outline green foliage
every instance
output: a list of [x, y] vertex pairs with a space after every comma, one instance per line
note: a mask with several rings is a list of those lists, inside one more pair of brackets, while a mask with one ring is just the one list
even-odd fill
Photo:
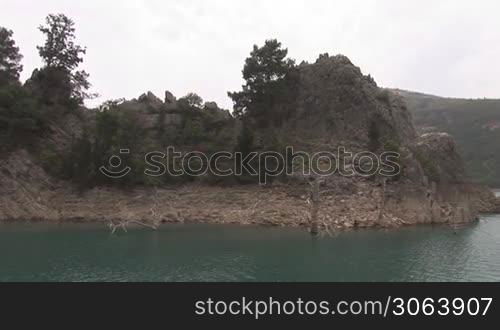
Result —
[[390, 94], [389, 90], [385, 89], [380, 89], [376, 96], [378, 100], [384, 103], [385, 104], [390, 105], [390, 99], [391, 101]]
[[23, 67], [20, 63], [23, 56], [19, 53], [19, 49], [12, 38], [13, 32], [3, 27], [0, 27], [0, 86], [12, 83], [18, 83], [20, 73]]
[[81, 55], [86, 53], [86, 49], [74, 43], [75, 33], [74, 22], [64, 14], [49, 14], [46, 18], [46, 25], [39, 26], [39, 30], [46, 36], [46, 40], [44, 46], [37, 46], [37, 48], [41, 57], [47, 66], [64, 68], [69, 71], [74, 70], [83, 60]]
[[368, 133], [368, 137], [369, 141], [368, 146], [369, 151], [374, 152], [376, 152], [381, 146], [380, 138], [381, 138], [379, 129], [376, 120], [371, 120], [369, 124]]
[[202, 104], [203, 104], [203, 100], [200, 96], [195, 93], [188, 93], [186, 96], [179, 98], [178, 102], [182, 104], [184, 104], [189, 107], [201, 108]]
[[47, 126], [48, 118], [44, 112], [45, 108], [39, 104], [36, 98], [32, 94], [29, 88], [22, 87], [18, 79], [23, 66], [20, 63], [22, 56], [12, 37], [13, 32], [0, 26], [0, 151], [9, 151], [21, 146], [30, 148], [33, 147], [37, 136], [41, 134]]
[[204, 139], [204, 132], [202, 124], [198, 118], [187, 118], [185, 121], [182, 133], [182, 140], [183, 144], [197, 144], [201, 143]]
[[[141, 153], [132, 151], [137, 151], [141, 141], [139, 139], [144, 136], [135, 112], [119, 111], [114, 107], [109, 110], [96, 113], [95, 126], [91, 128], [85, 126], [81, 135], [73, 138], [69, 150], [63, 155], [57, 157], [63, 160], [58, 175], [63, 179], [72, 180], [81, 191], [96, 185], [111, 185], [119, 187], [126, 187], [138, 184], [145, 184], [147, 179], [144, 175], [144, 164]], [[119, 180], [111, 179], [101, 174], [99, 167], [108, 165], [110, 157], [114, 155], [119, 155], [123, 165], [132, 167], [132, 172]], [[52, 161], [50, 150], [46, 150], [42, 158], [44, 163], [49, 165]], [[123, 155], [119, 154], [121, 149], [129, 149], [131, 153]]]
[[286, 48], [282, 48], [281, 43], [274, 39], [270, 40], [266, 40], [264, 46], [259, 48], [256, 44], [246, 61], [243, 70], [243, 77], [246, 83], [242, 87], [242, 91], [238, 92], [229, 92], [228, 94], [234, 103], [234, 112], [236, 116], [242, 116], [247, 115], [257, 120], [259, 126], [267, 126], [270, 122], [276, 124], [283, 120], [286, 113], [286, 109], [280, 109], [275, 106], [288, 100], [287, 97], [293, 96], [294, 74], [295, 62], [287, 57], [288, 51]]
[[265, 88], [267, 84], [285, 78], [290, 68], [294, 66], [293, 60], [287, 59], [288, 50], [282, 47], [281, 43], [274, 39], [266, 40], [264, 46], [260, 48], [255, 44], [249, 58], [246, 59], [243, 71], [243, 76], [249, 87], [253, 87], [254, 89]]
[[[249, 124], [248, 119], [242, 121], [242, 127], [239, 134], [237, 138], [237, 143], [234, 151], [241, 153], [242, 156], [241, 159], [237, 158], [235, 159], [236, 165], [235, 163], [236, 168], [242, 168], [243, 170], [242, 175], [235, 178], [237, 182], [245, 184], [248, 183], [255, 183], [258, 179], [250, 177], [250, 173], [247, 173], [245, 169], [241, 167], [241, 160], [243, 159], [253, 151], [255, 150], [254, 141], [254, 136]], [[256, 168], [256, 164], [257, 166], [256, 161], [250, 164]]]
[[[144, 142], [144, 133], [137, 113], [132, 111], [120, 111], [119, 108], [111, 108], [110, 110], [104, 111], [97, 114], [96, 119], [94, 153], [95, 171], [97, 175], [97, 183], [118, 184], [124, 186], [143, 182], [144, 177], [143, 173], [144, 163], [141, 154], [139, 153], [141, 142]], [[126, 155], [120, 155], [123, 164], [126, 164], [132, 168], [132, 172], [124, 178], [120, 180], [113, 180], [101, 175], [97, 171], [98, 167], [107, 164], [111, 156], [120, 154], [120, 149], [129, 149], [130, 153]]]
[[[196, 147], [201, 150], [227, 150], [228, 147], [232, 147], [233, 134], [235, 127], [234, 119], [228, 112], [215, 107], [204, 107], [202, 108], [198, 105], [191, 105], [185, 100], [177, 103], [177, 109], [167, 111], [163, 110], [159, 112], [158, 121], [156, 125], [158, 139], [161, 145], [166, 146], [171, 145]], [[168, 125], [165, 124], [167, 116], [177, 117], [174, 124], [170, 120]]]
[[395, 152], [400, 153], [401, 149], [400, 151], [401, 146], [399, 141], [394, 140], [390, 139], [386, 139], [388, 140], [384, 141], [383, 146], [384, 151], [389, 152]]
[[243, 121], [242, 127], [239, 137], [238, 135], [236, 150], [234, 151], [240, 152], [245, 156], [249, 154], [250, 152], [254, 150], [253, 141], [254, 141], [254, 137], [252, 132], [247, 121]]
[[84, 128], [83, 135], [73, 140], [69, 153], [64, 158], [62, 173], [65, 179], [69, 179], [76, 183], [78, 188], [83, 190], [92, 186], [95, 182], [95, 177], [97, 169], [95, 168], [93, 148], [87, 128]]
[[432, 159], [422, 152], [420, 151], [416, 151], [415, 153], [415, 157], [422, 167], [424, 173], [430, 181], [439, 182], [440, 180], [440, 174], [437, 166], [433, 161]]
[[396, 153], [400, 156], [397, 158], [395, 158], [391, 155], [390, 161], [398, 164], [399, 168], [399, 174], [390, 177], [391, 181], [396, 181], [400, 180], [404, 170], [404, 165], [403, 160], [404, 156], [402, 154], [403, 150], [401, 149], [401, 145], [398, 140], [394, 139], [387, 138], [383, 143], [383, 149], [385, 153], [381, 154], [383, 155], [383, 159], [382, 159], [385, 164], [388, 159], [388, 155], [386, 153]]
[[[89, 75], [84, 70], [76, 70], [79, 65], [83, 60], [82, 55], [86, 54], [86, 49], [75, 43], [75, 31], [74, 22], [64, 14], [51, 14], [46, 17], [46, 24], [39, 27], [39, 30], [45, 35], [46, 39], [43, 46], [37, 46], [40, 55], [46, 66], [39, 71], [46, 71], [33, 80], [39, 82], [38, 86], [43, 86], [47, 88], [55, 83], [57, 89], [64, 86], [65, 92], [64, 98], [69, 91], [69, 99], [78, 104], [82, 104], [84, 99], [95, 96], [86, 92], [90, 86], [88, 79]], [[57, 92], [56, 90], [52, 95]]]
[[416, 93], [400, 91], [404, 97], [412, 114], [417, 127], [430, 128], [435, 131], [446, 132], [453, 136], [457, 144], [458, 150], [464, 161], [467, 175], [475, 182], [496, 186], [500, 186], [500, 150], [499, 146], [500, 136], [500, 100], [488, 99], [462, 99], [444, 98]]
[[[36, 139], [44, 133], [51, 122], [55, 122], [69, 110], [78, 107], [88, 95], [85, 91], [89, 88], [88, 75], [83, 71], [76, 71], [77, 66], [83, 61], [81, 56], [86, 51], [74, 43], [74, 23], [64, 15], [49, 15], [46, 21], [47, 25], [39, 28], [46, 36], [46, 41], [44, 45], [38, 48], [40, 54], [46, 65], [42, 68], [34, 71], [31, 78], [22, 87], [18, 81], [19, 73], [22, 68], [20, 61], [22, 57], [12, 38], [12, 31], [0, 27], [0, 132], [1, 150], [6, 151], [21, 147], [35, 148]], [[50, 156], [41, 155], [47, 159], [54, 155], [49, 152]]]
[[4, 85], [0, 90], [0, 150], [6, 151], [15, 148], [20, 145], [32, 145], [35, 139], [45, 128], [47, 124], [47, 120], [39, 110], [37, 104], [26, 90], [22, 86], [16, 85]]
[[61, 153], [60, 155], [55, 148], [53, 144], [46, 144], [39, 147], [36, 154], [39, 162], [46, 172], [56, 177], [62, 177], [65, 173], [66, 169], [65, 158], [61, 157]]
[[[378, 114], [373, 114], [369, 120], [368, 125], [368, 150], [372, 152], [376, 152], [383, 148], [385, 152], [386, 151], [397, 151], [401, 143], [397, 130], [395, 130], [391, 123], [386, 120], [382, 115]], [[394, 148], [391, 150], [386, 148]]]
[[[72, 98], [72, 86], [70, 78], [66, 71], [62, 69], [50, 67], [46, 67], [41, 69], [35, 69], [30, 79], [26, 82], [25, 86], [38, 103], [42, 104], [54, 110], [59, 106], [63, 108], [69, 108], [74, 109], [80, 104], [80, 100]], [[51, 113], [56, 117], [60, 116], [61, 114], [54, 111]]]

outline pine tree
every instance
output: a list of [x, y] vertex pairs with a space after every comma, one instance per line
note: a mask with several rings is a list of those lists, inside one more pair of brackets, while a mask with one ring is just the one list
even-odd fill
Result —
[[242, 73], [246, 83], [242, 87], [242, 91], [238, 92], [229, 92], [228, 94], [234, 103], [234, 112], [236, 116], [242, 116], [247, 115], [258, 120], [259, 124], [276, 119], [277, 114], [271, 113], [278, 100], [286, 91], [286, 78], [295, 66], [295, 62], [287, 57], [288, 50], [282, 47], [281, 43], [274, 39], [266, 40], [264, 46], [259, 48], [256, 44], [246, 61]]
[[51, 14], [46, 17], [46, 24], [39, 27], [39, 30], [45, 35], [46, 39], [44, 45], [37, 47], [40, 55], [45, 64], [45, 67], [34, 73], [33, 81], [42, 80], [40, 83], [51, 81], [60, 83], [55, 85], [59, 95], [61, 90], [66, 91], [72, 101], [81, 104], [84, 99], [91, 98], [95, 96], [86, 92], [90, 86], [88, 79], [89, 75], [83, 70], [77, 70], [79, 64], [83, 62], [83, 56], [87, 49], [75, 43], [75, 31], [74, 22], [64, 14]]
[[24, 67], [19, 63], [23, 57], [19, 52], [19, 48], [16, 46], [15, 42], [12, 37], [14, 32], [3, 27], [0, 27], [0, 86], [13, 83], [18, 83], [20, 73]]

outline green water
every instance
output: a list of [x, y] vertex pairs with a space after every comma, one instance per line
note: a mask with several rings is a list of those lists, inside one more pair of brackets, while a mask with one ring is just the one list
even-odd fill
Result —
[[479, 223], [459, 228], [423, 226], [398, 230], [368, 230], [342, 233], [335, 237], [312, 239], [306, 231], [294, 229], [207, 225], [168, 225], [155, 232], [145, 229], [138, 229], [112, 236], [106, 227], [99, 225], [0, 224], [0, 281], [496, 281], [500, 280], [500, 215], [483, 216]]

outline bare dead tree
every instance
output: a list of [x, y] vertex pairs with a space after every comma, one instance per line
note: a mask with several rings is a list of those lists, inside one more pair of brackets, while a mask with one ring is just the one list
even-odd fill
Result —
[[110, 229], [112, 234], [114, 234], [117, 230], [121, 228], [124, 232], [128, 232], [127, 227], [130, 225], [134, 224], [148, 228], [155, 230], [159, 229], [158, 228], [155, 224], [151, 224], [137, 220], [128, 220], [110, 219], [108, 225]]
[[310, 233], [314, 236], [318, 235], [320, 231], [318, 215], [319, 211], [321, 198], [320, 197], [320, 177], [309, 177], [309, 183], [311, 187], [310, 198], [311, 211], [310, 212]]
[[[152, 197], [153, 203], [152, 207], [150, 209], [151, 217], [152, 221], [145, 221], [137, 220], [134, 215], [126, 212], [122, 202], [117, 203], [117, 207], [119, 210], [118, 214], [120, 215], [118, 219], [111, 219], [107, 222], [112, 234], [114, 234], [118, 229], [122, 229], [126, 233], [129, 225], [136, 225], [152, 229], [157, 230], [161, 222], [163, 215], [160, 211], [160, 203], [158, 197], [157, 198], [158, 193], [156, 188]], [[142, 196], [136, 197], [140, 199]]]
[[382, 183], [382, 187], [381, 198], [379, 202], [379, 210], [377, 220], [378, 223], [381, 223], [380, 222], [383, 218], [385, 210], [386, 198], [386, 183], [387, 179], [385, 178], [383, 178]]
[[154, 193], [152, 197], [153, 201], [153, 205], [150, 209], [153, 224], [151, 225], [155, 227], [155, 229], [160, 225], [164, 215], [161, 211], [161, 204], [158, 198], [158, 191], [156, 187], [155, 188]]

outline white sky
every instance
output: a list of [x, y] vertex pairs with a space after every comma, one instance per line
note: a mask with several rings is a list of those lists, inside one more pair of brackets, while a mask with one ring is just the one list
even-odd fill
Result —
[[88, 48], [82, 68], [91, 74], [92, 91], [101, 95], [92, 105], [111, 98], [134, 98], [149, 89], [162, 99], [166, 89], [178, 97], [194, 91], [208, 101], [212, 100], [227, 108], [233, 107], [226, 94], [228, 90], [238, 90], [242, 84], [241, 69], [254, 43], [262, 45], [265, 39], [278, 38], [289, 50], [289, 55], [297, 60], [314, 61], [320, 53], [345, 54], [366, 74], [370, 73], [381, 87], [395, 87], [452, 97], [500, 97], [500, 1], [491, 0], [459, 1], [421, 0], [367, 1], [221, 0], [123, 0], [119, 1], [91, 0], [80, 1], [60, 0], [29, 1], [25, 0], [0, 0], [0, 25], [14, 30], [14, 37], [24, 56], [22, 80], [30, 76], [33, 69], [42, 65], [35, 46], [43, 42], [43, 36], [37, 29], [48, 13], [64, 13], [76, 22], [77, 41]]

